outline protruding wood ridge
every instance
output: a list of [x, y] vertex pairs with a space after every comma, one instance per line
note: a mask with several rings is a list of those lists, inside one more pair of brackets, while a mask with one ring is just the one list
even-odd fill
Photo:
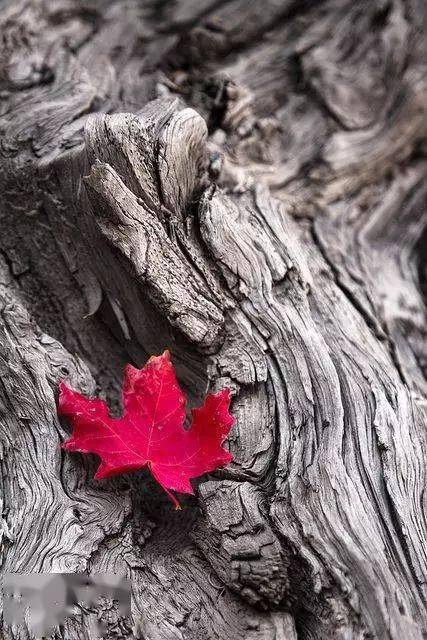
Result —
[[[110, 1], [92, 0], [8, 0], [1, 6], [1, 153], [0, 324], [1, 498], [0, 531], [2, 572], [125, 572], [133, 581], [133, 620], [121, 620], [114, 609], [106, 613], [109, 639], [183, 640], [421, 640], [427, 636], [427, 429], [426, 264], [427, 4], [422, 0], [247, 1], [243, 0]], [[138, 366], [165, 348], [171, 349], [180, 379], [195, 403], [209, 387], [231, 387], [236, 425], [228, 442], [236, 463], [199, 483], [196, 496], [177, 514], [143, 472], [103, 483], [92, 480], [96, 461], [59, 450], [69, 428], [56, 415], [57, 382], [62, 378], [86, 393], [103, 393], [117, 413], [122, 370], [126, 361]], [[56, 634], [57, 638], [89, 639], [92, 613], [72, 616]], [[27, 637], [25, 630], [4, 626], [4, 640]]]

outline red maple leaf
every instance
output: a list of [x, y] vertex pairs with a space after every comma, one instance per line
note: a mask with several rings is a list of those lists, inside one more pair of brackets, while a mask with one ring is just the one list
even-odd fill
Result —
[[190, 479], [211, 471], [230, 462], [233, 456], [221, 446], [229, 432], [234, 421], [229, 412], [230, 394], [229, 388], [207, 396], [202, 407], [192, 410], [192, 424], [188, 430], [184, 429], [186, 399], [178, 384], [168, 350], [160, 356], [151, 358], [140, 371], [129, 364], [125, 369], [123, 392], [124, 412], [122, 418], [111, 418], [105, 402], [100, 399], [88, 399], [61, 382], [58, 413], [69, 418], [73, 428], [72, 436], [62, 445], [65, 450], [97, 454], [102, 460], [94, 478], [104, 478], [138, 469], [147, 465], [153, 475], [170, 497], [178, 509], [180, 505], [170, 490], [193, 495]]

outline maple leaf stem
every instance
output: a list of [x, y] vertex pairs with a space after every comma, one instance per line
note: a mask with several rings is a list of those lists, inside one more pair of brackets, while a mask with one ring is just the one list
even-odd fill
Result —
[[182, 508], [179, 502], [172, 492], [167, 489], [163, 487], [162, 488], [173, 502], [175, 507], [175, 510], [182, 510]]

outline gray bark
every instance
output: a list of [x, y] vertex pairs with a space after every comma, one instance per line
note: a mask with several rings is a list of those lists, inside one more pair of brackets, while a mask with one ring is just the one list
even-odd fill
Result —
[[[132, 620], [120, 620], [110, 611], [107, 636], [151, 640], [304, 640], [421, 639], [427, 637], [426, 420], [427, 416], [426, 263], [427, 6], [423, 0], [204, 1], [20, 0], [2, 3], [0, 18], [1, 235], [0, 248], [1, 572], [125, 572], [133, 584]], [[231, 387], [236, 423], [227, 443], [236, 461], [197, 483], [196, 493], [178, 513], [143, 472], [108, 481], [93, 481], [96, 459], [60, 452], [70, 429], [56, 414], [57, 383], [62, 378], [83, 392], [102, 396], [119, 413], [122, 368], [127, 361], [139, 366], [166, 347], [171, 350], [180, 380], [195, 405], [209, 388]], [[90, 638], [90, 615], [73, 615], [56, 633], [57, 638]], [[28, 638], [28, 631], [4, 626], [3, 638]]]

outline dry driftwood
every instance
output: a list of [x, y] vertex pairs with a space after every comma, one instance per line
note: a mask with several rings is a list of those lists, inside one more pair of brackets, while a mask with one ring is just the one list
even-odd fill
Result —
[[[133, 621], [110, 616], [108, 638], [143, 638], [147, 640], [279, 640], [366, 639], [420, 640], [427, 636], [426, 420], [427, 416], [426, 261], [427, 6], [424, 0], [230, 1], [14, 0], [1, 4], [1, 130], [0, 353], [1, 375], [1, 560], [3, 572], [123, 572], [133, 579]], [[139, 366], [167, 346], [172, 352], [182, 382], [195, 404], [209, 387], [231, 386], [236, 424], [228, 443], [236, 462], [198, 484], [197, 493], [178, 514], [143, 473], [103, 482], [92, 481], [95, 460], [62, 454], [59, 446], [69, 430], [56, 416], [57, 381], [65, 378], [82, 392], [103, 394], [118, 412], [122, 366], [129, 361]], [[90, 638], [88, 615], [71, 617], [56, 633], [57, 638]], [[29, 637], [25, 631], [4, 627], [4, 639]]]

